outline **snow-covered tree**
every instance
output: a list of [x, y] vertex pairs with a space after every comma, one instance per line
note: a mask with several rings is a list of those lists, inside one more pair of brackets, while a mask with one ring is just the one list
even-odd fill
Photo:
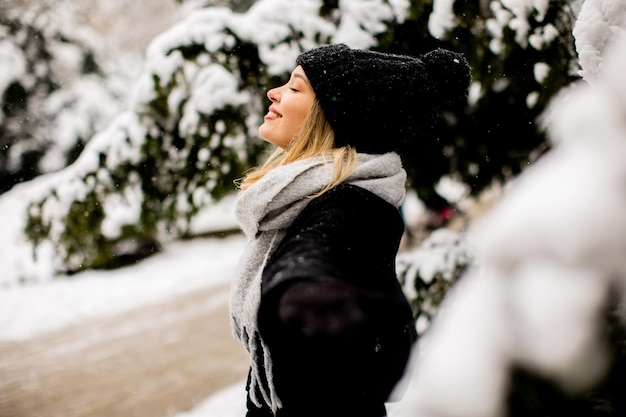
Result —
[[[396, 52], [415, 54], [440, 46], [464, 52], [473, 68], [473, 80], [467, 102], [461, 103], [436, 121], [432, 134], [424, 131], [424, 140], [419, 143], [406, 161], [412, 184], [428, 208], [436, 212], [443, 210], [451, 203], [437, 192], [435, 185], [443, 178], [452, 178], [470, 186], [471, 193], [478, 194], [495, 181], [505, 182], [514, 178], [550, 147], [540, 122], [549, 102], [560, 89], [581, 78], [572, 33], [581, 1], [558, 0], [552, 1], [498, 0], [482, 1], [420, 0], [411, 2], [411, 14], [402, 24], [392, 27], [378, 46]], [[401, 279], [408, 273], [411, 285], [407, 293], [417, 310], [418, 325], [422, 330], [456, 279], [441, 279], [452, 272], [441, 267], [433, 280], [428, 273], [425, 281], [418, 271], [433, 267], [430, 259], [421, 252], [432, 252], [433, 242], [427, 241], [401, 265]], [[435, 246], [443, 259], [460, 261], [455, 278], [459, 276], [467, 264], [459, 258], [459, 245], [439, 243]]]
[[257, 129], [267, 103], [265, 91], [280, 82], [291, 70], [299, 52], [323, 43], [345, 42], [355, 47], [368, 48], [376, 44], [374, 35], [385, 30], [388, 25], [402, 18], [402, 10], [385, 1], [344, 1], [330, 10], [323, 2], [311, 0], [262, 0], [245, 13], [237, 13], [225, 8], [202, 8], [192, 10], [185, 19], [155, 39], [146, 52], [145, 69], [134, 90], [129, 109], [116, 117], [110, 125], [93, 138], [75, 163], [51, 179], [48, 191], [29, 205], [27, 235], [35, 243], [37, 256], [53, 256], [58, 271], [75, 271], [87, 268], [117, 265], [121, 256], [157, 250], [163, 240], [195, 235], [194, 220], [201, 211], [234, 189], [233, 182], [249, 167], [257, 162], [262, 142], [257, 139]]
[[[296, 56], [303, 50], [325, 43], [344, 42], [354, 47], [415, 54], [440, 45], [465, 52], [474, 67], [475, 81], [468, 101], [435, 121], [434, 133], [410, 149], [405, 163], [412, 176], [412, 184], [426, 201], [435, 201], [434, 185], [442, 176], [451, 174], [473, 186], [475, 193], [494, 180], [519, 171], [544, 142], [534, 123], [552, 92], [575, 77], [570, 57], [571, 42], [560, 43], [571, 28], [571, 6], [566, 1], [539, 2], [529, 10], [515, 7], [516, 1], [492, 0], [489, 5], [464, 2], [385, 0], [358, 1], [284, 0], [261, 0], [242, 13], [218, 7], [211, 1], [185, 2], [187, 18], [157, 38], [147, 50], [144, 72], [134, 89], [129, 108], [95, 137], [76, 163], [57, 178], [48, 193], [33, 201], [29, 208], [28, 237], [45, 253], [54, 253], [59, 271], [116, 265], [123, 254], [157, 250], [161, 240], [198, 234], [193, 225], [200, 212], [233, 189], [232, 183], [262, 155], [262, 142], [255, 137], [266, 102], [265, 91], [283, 80], [291, 70]], [[447, 25], [438, 22], [448, 9], [452, 16]]]
[[467, 103], [462, 103], [434, 122], [436, 126], [432, 133], [424, 132], [424, 140], [419, 143], [406, 161], [411, 175], [412, 183], [425, 203], [437, 210], [446, 204], [434, 190], [433, 186], [444, 176], [449, 175], [471, 186], [473, 194], [478, 194], [495, 181], [503, 182], [516, 176], [550, 146], [537, 122], [551, 97], [564, 86], [579, 78], [579, 68], [571, 34], [581, 0], [530, 1], [526, 0], [412, 0], [408, 18], [400, 24], [392, 27], [380, 40], [379, 49], [402, 53], [415, 54], [440, 46], [463, 52], [472, 66], [473, 80]]
[[5, 192], [16, 184], [33, 178], [40, 174], [58, 170], [72, 163], [80, 153], [93, 134], [104, 127], [111, 117], [121, 109], [125, 85], [123, 76], [113, 77], [100, 49], [96, 35], [74, 21], [71, 9], [65, 1], [53, 6], [35, 7], [0, 7], [0, 65], [3, 69], [0, 80], [1, 109], [0, 114], [0, 193]]
[[417, 247], [399, 254], [397, 261], [397, 272], [405, 294], [410, 301], [414, 314], [418, 334], [424, 334], [448, 291], [459, 279], [473, 263], [473, 257], [468, 247], [464, 233], [456, 232], [446, 228], [437, 229]]
[[225, 7], [229, 8], [234, 11], [240, 13], [245, 12], [254, 4], [255, 0], [176, 0], [177, 3], [188, 5], [191, 5], [191, 7], [201, 7], [205, 8], [212, 7]]

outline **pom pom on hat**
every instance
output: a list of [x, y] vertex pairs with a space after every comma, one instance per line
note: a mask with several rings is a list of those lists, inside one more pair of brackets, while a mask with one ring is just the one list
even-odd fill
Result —
[[468, 87], [471, 80], [469, 65], [463, 55], [444, 49], [437, 49], [422, 56], [422, 60], [426, 63], [427, 71], [433, 77], [436, 88], [435, 94], [440, 100], [440, 105], [455, 101], [465, 96]]
[[359, 152], [372, 153], [384, 153], [398, 149], [403, 142], [415, 139], [420, 124], [441, 107], [464, 97], [470, 82], [470, 68], [464, 56], [441, 48], [416, 58], [351, 48], [343, 44], [318, 47], [303, 53], [296, 60], [296, 65], [301, 65], [314, 90], [326, 117], [335, 132], [335, 147], [349, 145], [355, 147]]

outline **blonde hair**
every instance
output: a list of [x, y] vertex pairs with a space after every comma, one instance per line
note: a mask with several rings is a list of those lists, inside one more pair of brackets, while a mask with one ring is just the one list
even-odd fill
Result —
[[267, 160], [264, 164], [248, 172], [239, 184], [240, 190], [245, 190], [261, 179], [270, 171], [276, 167], [312, 157], [322, 156], [326, 158], [329, 163], [333, 163], [333, 174], [330, 182], [319, 192], [309, 197], [314, 198], [333, 188], [342, 182], [355, 170], [358, 163], [358, 157], [355, 149], [349, 146], [334, 148], [334, 132], [325, 117], [319, 101], [315, 100], [305, 119], [298, 135], [291, 143], [287, 150], [278, 148]]

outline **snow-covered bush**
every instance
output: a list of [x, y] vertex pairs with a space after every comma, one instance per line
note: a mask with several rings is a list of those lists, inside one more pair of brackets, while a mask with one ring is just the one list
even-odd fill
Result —
[[111, 68], [106, 63], [96, 35], [76, 22], [68, 2], [60, 2], [52, 7], [0, 7], [0, 66], [3, 70], [0, 79], [0, 98], [2, 105], [0, 113], [0, 193], [5, 192], [16, 184], [41, 174], [58, 170], [72, 163], [95, 132], [103, 128], [113, 115], [121, 110], [126, 78], [121, 74], [114, 76]]
[[442, 46], [464, 53], [472, 67], [473, 78], [468, 100], [438, 121], [433, 137], [425, 136], [409, 165], [412, 182], [427, 205], [437, 209], [441, 208], [432, 186], [443, 176], [448, 175], [470, 185], [475, 196], [496, 181], [503, 182], [517, 175], [549, 147], [549, 143], [537, 122], [550, 99], [564, 86], [579, 79], [579, 68], [571, 32], [582, 0], [488, 0], [484, 1], [448, 0], [413, 0], [411, 4], [410, 16], [403, 25], [394, 28], [390, 39], [382, 39], [389, 44], [388, 48], [402, 52], [415, 53], [438, 46]]
[[280, 82], [293, 68], [295, 59], [300, 52], [323, 43], [345, 42], [355, 47], [368, 48], [376, 43], [374, 35], [402, 16], [385, 1], [343, 1], [331, 11], [319, 0], [262, 0], [245, 13], [235, 13], [225, 8], [202, 8], [191, 11], [185, 19], [155, 39], [147, 50], [144, 71], [135, 87], [129, 109], [120, 115], [91, 141], [76, 162], [57, 176], [46, 194], [32, 202], [28, 210], [27, 235], [36, 246], [36, 256], [54, 256], [57, 271], [76, 271], [86, 268], [116, 266], [121, 255], [156, 250], [163, 240], [195, 235], [199, 232], [193, 229], [194, 219], [201, 211], [234, 189], [233, 181], [242, 175], [244, 170], [257, 162], [262, 142], [257, 139], [257, 130], [267, 103], [266, 90]]
[[443, 228], [435, 231], [416, 248], [400, 254], [397, 259], [397, 272], [405, 294], [409, 300], [413, 309], [417, 328], [419, 334], [424, 333], [449, 289], [462, 275], [472, 263], [473, 259], [468, 247], [464, 234]]
[[[436, 39], [428, 33], [429, 41], [413, 37], [404, 28], [437, 21], [445, 2], [393, 0], [356, 1], [262, 0], [242, 14], [225, 8], [203, 7], [213, 2], [187, 2], [187, 18], [153, 41], [146, 54], [145, 70], [134, 90], [127, 111], [96, 136], [96, 145], [88, 146], [80, 160], [61, 177], [69, 179], [55, 183], [50, 193], [34, 201], [29, 210], [28, 237], [38, 244], [51, 243], [61, 272], [116, 264], [120, 250], [154, 249], [162, 239], [193, 235], [193, 217], [233, 188], [232, 183], [246, 168], [256, 163], [262, 147], [255, 133], [266, 103], [265, 90], [283, 80], [300, 51], [323, 43], [346, 42], [352, 46], [395, 52], [419, 53], [418, 48], [434, 48]], [[562, 52], [557, 45], [570, 24], [567, 2], [538, 3], [530, 13], [513, 6], [515, 2], [493, 1], [487, 11], [469, 3], [450, 8], [459, 17], [457, 27], [431, 25], [430, 31], [449, 40], [436, 42], [466, 53], [475, 67], [475, 84], [468, 104], [439, 120], [433, 137], [419, 142], [415, 157], [405, 161], [412, 174], [411, 186], [428, 193], [444, 174], [473, 185], [474, 191], [516, 169], [509, 168], [524, 159], [542, 143], [533, 123], [543, 108], [543, 97], [570, 80], [569, 45], [566, 41]], [[551, 70], [547, 79], [541, 64], [529, 71], [529, 63], [551, 61], [542, 58], [559, 57], [568, 63], [563, 71]], [[530, 107], [525, 98], [534, 91], [542, 98]], [[532, 22], [531, 29], [519, 32], [520, 22]], [[535, 37], [533, 42], [524, 42], [520, 33]], [[503, 26], [501, 35], [494, 27], [496, 20]], [[481, 24], [491, 27], [490, 31], [480, 31]], [[495, 38], [507, 47], [496, 48]], [[51, 102], [66, 102], [61, 95]], [[562, 22], [555, 35], [555, 22]], [[510, 107], [500, 100], [513, 100]], [[521, 100], [525, 111], [517, 111]]]

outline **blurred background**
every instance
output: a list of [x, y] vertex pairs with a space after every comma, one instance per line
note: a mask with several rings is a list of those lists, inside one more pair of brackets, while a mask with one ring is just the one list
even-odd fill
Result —
[[[621, 189], [590, 187], [591, 172], [605, 173], [611, 179], [622, 178], [609, 155], [621, 155], [621, 148], [607, 148], [596, 166], [583, 157], [582, 171], [564, 171], [561, 182], [546, 182], [544, 193], [517, 198], [529, 205], [509, 204], [506, 214], [493, 218], [491, 208], [517, 187], [518, 180], [554, 159], [555, 149], [574, 141], [566, 138], [589, 132], [587, 141], [597, 140], [593, 124], [550, 132], [550, 126], [575, 126], [585, 113], [552, 111], [565, 108], [563, 97], [580, 85], [602, 85], [605, 53], [612, 38], [626, 27], [626, 8], [619, 0], [0, 0], [0, 416], [242, 415], [245, 395], [241, 386], [247, 370], [247, 357], [231, 336], [228, 322], [228, 286], [245, 242], [234, 219], [235, 182], [243, 172], [263, 160], [268, 149], [256, 134], [266, 106], [265, 90], [283, 81], [293, 67], [297, 54], [320, 44], [343, 42], [353, 47], [418, 56], [439, 46], [464, 53], [472, 68], [472, 83], [467, 98], [452, 104], [421, 126], [422, 138], [419, 142], [406, 144], [404, 164], [409, 174], [408, 195], [403, 210], [407, 227], [398, 259], [398, 275], [415, 310], [416, 327], [424, 335], [451, 288], [476, 265], [506, 265], [503, 282], [534, 253], [589, 269], [582, 252], [567, 242], [585, 242], [590, 247], [602, 247], [608, 234], [590, 240], [588, 230], [612, 230], [597, 218], [620, 223]], [[521, 387], [507, 397], [504, 388], [492, 397], [509, 399], [477, 415], [562, 415], [565, 405], [555, 406], [547, 413], [542, 404], [567, 404], [557, 379], [530, 366], [502, 377], [508, 386]], [[608, 130], [617, 119], [606, 116], [620, 111], [620, 100], [594, 108], [604, 115], [600, 138], [620, 137], [622, 130]], [[529, 190], [553, 174], [544, 170], [542, 179], [519, 181]], [[547, 236], [560, 235], [553, 245], [563, 251], [539, 245]], [[580, 187], [575, 198], [561, 193], [574, 182]], [[487, 218], [483, 232], [471, 235], [473, 225]], [[599, 309], [614, 311], [615, 301], [598, 302]], [[623, 270], [603, 269], [602, 276], [622, 276]], [[518, 254], [513, 248], [531, 247], [537, 250]], [[623, 248], [620, 233], [612, 250]], [[569, 226], [585, 222], [587, 230]], [[432, 398], [445, 398], [454, 388]], [[603, 321], [589, 321], [592, 328]]]

